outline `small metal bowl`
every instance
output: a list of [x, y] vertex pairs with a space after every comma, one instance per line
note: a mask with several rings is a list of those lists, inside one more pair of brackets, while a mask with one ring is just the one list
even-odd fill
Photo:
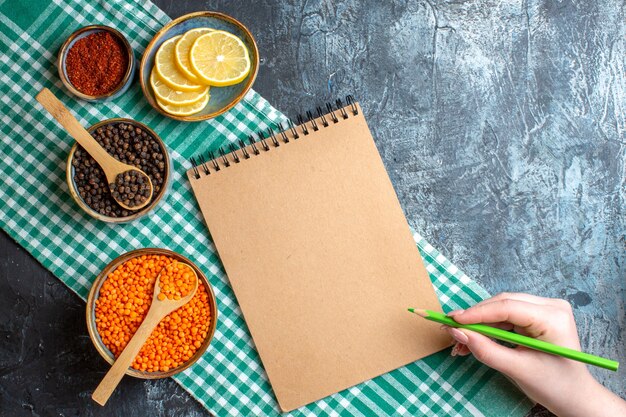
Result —
[[[139, 72], [140, 83], [145, 97], [151, 106], [160, 113], [170, 118], [182, 121], [200, 121], [213, 118], [227, 111], [241, 101], [253, 84], [257, 76], [259, 64], [259, 51], [251, 32], [239, 21], [227, 15], [217, 12], [201, 11], [182, 16], [172, 21], [157, 32], [146, 48], [142, 57]], [[203, 110], [196, 114], [188, 116], [182, 116], [172, 115], [164, 111], [157, 103], [149, 81], [151, 71], [153, 66], [156, 53], [162, 43], [171, 38], [183, 34], [191, 29], [204, 27], [226, 31], [239, 37], [246, 46], [250, 55], [251, 69], [247, 77], [241, 82], [235, 85], [226, 87], [210, 87], [210, 100]]]
[[191, 266], [204, 286], [209, 296], [210, 318], [211, 322], [205, 339], [201, 346], [189, 360], [183, 364], [166, 372], [159, 371], [151, 372], [140, 371], [130, 367], [126, 370], [126, 375], [144, 379], [158, 379], [172, 376], [186, 369], [192, 365], [204, 354], [211, 342], [216, 328], [218, 311], [214, 293], [212, 287], [204, 273], [193, 263], [185, 257], [169, 250], [157, 248], [147, 248], [143, 249], [139, 249], [128, 252], [118, 257], [112, 261], [100, 272], [91, 288], [87, 301], [86, 312], [86, 317], [89, 336], [96, 349], [107, 362], [112, 365], [115, 359], [112, 353], [104, 344], [97, 330], [95, 319], [95, 303], [99, 295], [100, 288], [110, 273], [114, 271], [121, 264], [131, 259], [144, 255], [166, 255]]
[[131, 119], [123, 118], [115, 118], [102, 121], [86, 129], [90, 134], [97, 129], [112, 123], [126, 123], [143, 129], [157, 140], [165, 157], [165, 176], [163, 185], [160, 191], [153, 196], [152, 202], [142, 209], [125, 217], [112, 217], [103, 215], [93, 209], [84, 202], [79, 193], [78, 188], [74, 180], [74, 175], [75, 169], [72, 163], [78, 144], [74, 144], [69, 153], [66, 165], [66, 179], [70, 193], [75, 201], [82, 210], [93, 218], [106, 222], [113, 223], [126, 223], [135, 220], [144, 216], [159, 206], [163, 201], [169, 189], [171, 174], [171, 165], [167, 149], [161, 138], [151, 129], [142, 123]]
[[[58, 71], [61, 79], [66, 88], [74, 95], [86, 101], [103, 101], [113, 99], [122, 95], [129, 87], [132, 83], [137, 66], [137, 62], [131, 46], [125, 36], [117, 30], [111, 27], [102, 25], [90, 25], [82, 28], [72, 33], [62, 45], [59, 51], [57, 63]], [[98, 96], [94, 96], [83, 93], [73, 86], [67, 73], [66, 66], [66, 58], [69, 51], [76, 41], [87, 36], [98, 32], [108, 32], [121, 41], [128, 55], [128, 67], [122, 80], [118, 86], [111, 92]]]

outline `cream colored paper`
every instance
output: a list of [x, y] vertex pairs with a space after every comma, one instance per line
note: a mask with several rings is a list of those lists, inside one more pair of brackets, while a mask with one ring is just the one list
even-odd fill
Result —
[[268, 139], [269, 151], [257, 144], [261, 154], [254, 155], [251, 147], [246, 148], [252, 156], [236, 164], [229, 154], [230, 166], [216, 171], [210, 166], [211, 173], [196, 179], [191, 169], [188, 176], [282, 411], [289, 411], [414, 361], [450, 345], [450, 341], [436, 325], [407, 312], [407, 307], [441, 310], [403, 213], [360, 108], [357, 117], [346, 107], [349, 117], [330, 124], [315, 131], [307, 123], [310, 134], [295, 139], [288, 130], [289, 143], [274, 147]]

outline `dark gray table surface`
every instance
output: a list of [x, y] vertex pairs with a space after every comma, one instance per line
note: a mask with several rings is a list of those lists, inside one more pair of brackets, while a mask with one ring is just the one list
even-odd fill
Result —
[[[171, 17], [198, 10], [219, 10], [246, 23], [258, 40], [262, 61], [255, 89], [289, 117], [335, 97], [351, 93], [359, 98], [409, 222], [458, 266], [492, 292], [519, 291], [568, 299], [574, 306], [583, 348], [626, 363], [625, 286], [626, 282], [625, 161], [626, 154], [625, 9], [623, 1], [393, 1], [264, 1], [252, 2], [156, 0]], [[0, 236], [0, 414], [9, 416], [203, 416], [209, 414], [172, 380], [148, 381], [125, 378], [105, 410], [92, 403], [89, 396], [107, 368], [90, 343], [84, 321], [84, 303], [2, 232]], [[626, 398], [626, 371], [591, 370], [608, 387]], [[533, 416], [545, 415], [545, 411], [535, 410]]]

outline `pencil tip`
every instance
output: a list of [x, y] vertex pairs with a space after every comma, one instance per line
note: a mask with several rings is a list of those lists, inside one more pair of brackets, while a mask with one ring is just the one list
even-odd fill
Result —
[[428, 317], [429, 315], [427, 311], [423, 309], [421, 309], [409, 308], [408, 310], [412, 313], [416, 314], [422, 317]]

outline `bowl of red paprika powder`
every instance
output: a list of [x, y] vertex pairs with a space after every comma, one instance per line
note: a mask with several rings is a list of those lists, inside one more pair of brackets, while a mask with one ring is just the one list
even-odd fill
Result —
[[71, 93], [80, 98], [87, 101], [103, 101], [118, 97], [124, 93], [132, 83], [137, 64], [135, 57], [129, 42], [118, 30], [104, 25], [92, 25], [81, 28], [70, 35], [60, 48], [57, 65], [62, 82]]

